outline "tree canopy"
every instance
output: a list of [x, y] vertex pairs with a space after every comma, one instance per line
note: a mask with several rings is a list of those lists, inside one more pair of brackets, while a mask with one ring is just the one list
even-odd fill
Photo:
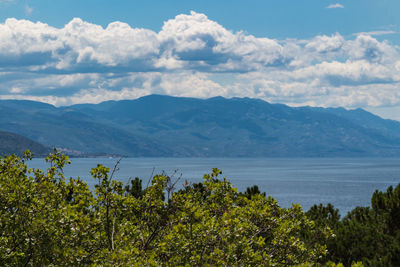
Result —
[[[0, 158], [0, 257], [2, 265], [13, 266], [77, 266], [84, 265], [97, 266], [242, 266], [314, 266], [319, 264], [336, 266], [333, 262], [361, 266], [361, 260], [371, 265], [378, 262], [399, 263], [399, 187], [389, 188], [386, 193], [378, 192], [374, 194], [372, 208], [360, 208], [353, 211], [341, 221], [337, 211], [331, 206], [316, 206], [304, 213], [299, 204], [288, 208], [281, 208], [273, 198], [265, 196], [255, 185], [242, 194], [216, 169], [204, 176], [202, 183], [192, 184], [185, 182], [180, 190], [174, 190], [176, 182], [166, 174], [155, 175], [148, 187], [143, 187], [141, 179], [136, 178], [126, 185], [116, 179], [116, 167], [112, 170], [99, 164], [90, 172], [96, 183], [93, 191], [79, 178], [65, 178], [62, 167], [70, 163], [68, 157], [55, 151], [45, 159], [50, 164], [47, 170], [27, 168], [32, 155], [27, 151], [22, 159], [14, 155]], [[382, 246], [384, 241], [390, 245]]]

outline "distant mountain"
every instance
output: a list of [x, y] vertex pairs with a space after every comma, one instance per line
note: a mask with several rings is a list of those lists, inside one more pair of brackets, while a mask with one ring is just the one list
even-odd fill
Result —
[[79, 152], [93, 154], [101, 154], [105, 153], [135, 156], [159, 154], [161, 150], [158, 147], [156, 153], [153, 152], [155, 146], [152, 141], [145, 137], [138, 138], [121, 128], [111, 126], [106, 123], [99, 123], [102, 119], [92, 117], [84, 113], [68, 107], [58, 108], [51, 105], [30, 101], [4, 100], [0, 102], [0, 129], [13, 132], [29, 138], [45, 145], [58, 147], [67, 150], [72, 151], [76, 154]]
[[46, 155], [51, 152], [50, 148], [44, 146], [27, 138], [21, 136], [13, 133], [8, 132], [0, 131], [0, 156], [15, 154], [21, 156], [28, 148], [32, 152], [34, 156], [42, 156]]
[[207, 99], [184, 98], [156, 95], [151, 95], [134, 100], [109, 101], [98, 104], [83, 104], [57, 108], [47, 104], [29, 101], [4, 100], [0, 102], [0, 128], [17, 133], [49, 146], [56, 146], [91, 153], [107, 153], [131, 156], [215, 157], [311, 157], [400, 156], [400, 122], [385, 120], [362, 109], [348, 110], [341, 108], [321, 108], [305, 107], [295, 108], [280, 104], [272, 104], [258, 99], [240, 98], [229, 99], [218, 97]]

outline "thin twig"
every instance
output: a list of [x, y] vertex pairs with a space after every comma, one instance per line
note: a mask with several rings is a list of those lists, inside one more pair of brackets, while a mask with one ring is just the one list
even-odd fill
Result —
[[153, 167], [153, 169], [148, 181], [147, 184], [146, 188], [148, 188], [151, 181], [152, 181], [155, 170], [155, 167]]
[[123, 159], [121, 157], [116, 163], [114, 166], [113, 170], [110, 177], [110, 181], [112, 180], [115, 172], [119, 170], [118, 165], [119, 165], [121, 160]]

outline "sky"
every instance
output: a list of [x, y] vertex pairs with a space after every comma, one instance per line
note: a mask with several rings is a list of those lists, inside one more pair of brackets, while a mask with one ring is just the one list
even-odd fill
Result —
[[86, 103], [97, 103], [109, 100], [133, 99], [150, 94], [164, 94], [176, 96], [207, 98], [216, 96], [260, 98], [269, 102], [300, 106], [363, 108], [383, 117], [400, 120], [400, 1], [396, 0], [247, 0], [214, 1], [168, 0], [157, 1], [85, 0], [0, 0], [0, 99], [27, 99], [45, 102], [58, 106]]

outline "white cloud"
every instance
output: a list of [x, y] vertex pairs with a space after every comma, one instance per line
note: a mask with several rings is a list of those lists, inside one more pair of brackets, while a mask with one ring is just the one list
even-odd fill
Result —
[[163, 51], [160, 59], [171, 58], [182, 61], [185, 68], [202, 68], [206, 67], [216, 71], [231, 71], [256, 69], [260, 67], [271, 65], [278, 64], [285, 59], [284, 49], [277, 41], [266, 38], [259, 38], [239, 32], [235, 33], [229, 31], [217, 23], [210, 20], [203, 14], [193, 12], [189, 15], [180, 15], [173, 19], [166, 22], [158, 35]]
[[378, 30], [380, 31], [376, 31], [362, 32], [354, 33], [353, 36], [364, 35], [377, 36], [388, 35], [399, 34], [399, 32], [391, 30]]
[[315, 52], [325, 54], [331, 52], [335, 52], [341, 49], [343, 46], [345, 42], [344, 38], [339, 34], [337, 32], [335, 35], [331, 36], [321, 35], [323, 36], [317, 36], [308, 42], [304, 47], [308, 49]]
[[380, 42], [374, 38], [369, 35], [361, 34], [354, 40], [348, 40], [344, 46], [344, 50], [348, 56], [352, 59], [365, 59], [369, 61], [385, 63], [383, 62], [391, 62], [399, 58], [399, 52], [398, 48], [391, 45], [387, 41]]
[[31, 15], [32, 14], [34, 9], [28, 5], [25, 5], [25, 14], [27, 15]]
[[339, 3], [335, 3], [337, 4], [331, 4], [325, 8], [331, 9], [342, 8], [343, 8], [345, 7], [341, 4]]
[[207, 98], [218, 95], [261, 98], [269, 101], [298, 105], [341, 106], [349, 107], [391, 105], [400, 104], [398, 93], [400, 86], [400, 48], [388, 42], [375, 39], [372, 34], [360, 33], [350, 39], [338, 34], [316, 36], [308, 40], [277, 40], [265, 37], [261, 38], [242, 32], [232, 32], [203, 14], [193, 12], [183, 14], [165, 22], [160, 32], [132, 27], [122, 22], [112, 22], [105, 28], [76, 18], [61, 28], [52, 27], [44, 23], [25, 20], [7, 19], [0, 27], [0, 98], [14, 98], [38, 100], [60, 105], [89, 102], [96, 103], [107, 100], [117, 100], [137, 97], [153, 93]]
[[96, 71], [123, 68], [136, 71], [145, 71], [159, 69], [188, 69], [212, 71], [245, 71], [259, 69], [266, 66], [282, 64], [291, 60], [290, 56], [278, 41], [267, 38], [259, 38], [239, 32], [234, 33], [226, 29], [217, 23], [208, 19], [205, 15], [193, 12], [189, 15], [179, 15], [175, 18], [166, 22], [159, 33], [144, 29], [132, 28], [128, 24], [120, 22], [111, 23], [105, 29], [98, 25], [85, 22], [77, 17], [60, 30], [39, 22], [35, 23], [25, 20], [7, 19], [5, 23], [0, 25], [0, 57], [3, 61], [18, 65], [40, 66], [40, 70], [53, 69], [68, 71]]

